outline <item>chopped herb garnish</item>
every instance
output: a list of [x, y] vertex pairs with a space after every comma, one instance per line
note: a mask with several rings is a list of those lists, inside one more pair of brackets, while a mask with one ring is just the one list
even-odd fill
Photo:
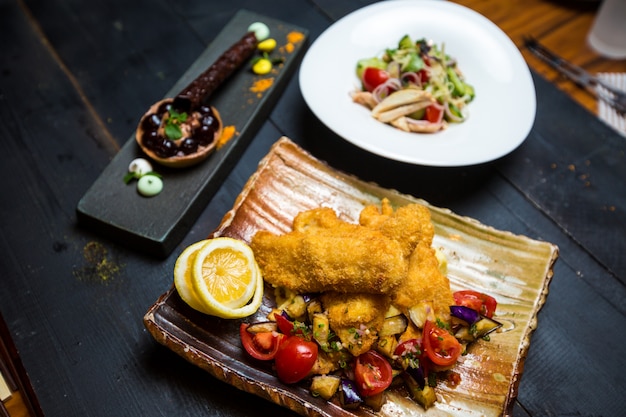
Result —
[[162, 178], [162, 176], [156, 172], [152, 171], [144, 174], [141, 174], [137, 172], [129, 172], [125, 175], [123, 179], [125, 183], [125, 184], [129, 184], [132, 180], [137, 179], [139, 179], [141, 176], [150, 175], [160, 178]]
[[133, 179], [138, 178], [138, 177], [137, 173], [133, 172], [128, 172], [124, 177], [123, 179], [125, 184], [129, 184]]
[[310, 335], [311, 333], [310, 329], [305, 323], [298, 321], [294, 321], [294, 325], [292, 330], [292, 334], [296, 334], [300, 333], [305, 336], [305, 337]]
[[180, 125], [186, 121], [188, 116], [186, 112], [182, 112], [180, 113], [173, 109], [169, 109], [169, 116], [166, 121], [164, 129], [166, 137], [171, 140], [176, 140], [182, 138], [182, 131]]
[[449, 324], [445, 322], [438, 318], [436, 320], [436, 325], [440, 328], [450, 330], [450, 328]]
[[478, 330], [476, 324], [472, 324], [469, 329], [469, 333], [473, 336], [476, 337]]
[[437, 380], [436, 382], [437, 376], [435, 372], [432, 372], [428, 374], [428, 386], [432, 387], [436, 387], [437, 385]]

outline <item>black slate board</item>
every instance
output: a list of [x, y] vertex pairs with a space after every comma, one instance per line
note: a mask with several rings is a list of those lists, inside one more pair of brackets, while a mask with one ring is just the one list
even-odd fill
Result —
[[[209, 103], [218, 109], [225, 126], [234, 126], [237, 133], [228, 143], [216, 151], [204, 162], [196, 166], [184, 169], [173, 169], [153, 164], [155, 171], [162, 175], [165, 187], [159, 195], [149, 198], [142, 197], [137, 191], [135, 181], [127, 185], [122, 181], [131, 161], [138, 157], [146, 157], [135, 142], [134, 133], [78, 203], [77, 216], [80, 223], [112, 239], [144, 253], [165, 258], [184, 237], [269, 114], [297, 66], [304, 52], [308, 33], [305, 29], [293, 26], [272, 18], [241, 9], [164, 97], [173, 97], [208, 67], [229, 47], [242, 37], [251, 23], [258, 21], [264, 22], [270, 29], [270, 34], [277, 42], [277, 47], [271, 57], [284, 57], [284, 62], [276, 66], [273, 72], [265, 76], [259, 76], [252, 73], [248, 64], [237, 71], [209, 98]], [[274, 77], [272, 87], [258, 94], [250, 90], [256, 80]], [[292, 52], [287, 49], [287, 34], [293, 31], [300, 32], [305, 36], [302, 41], [293, 44]], [[137, 122], [143, 114], [136, 114]]]

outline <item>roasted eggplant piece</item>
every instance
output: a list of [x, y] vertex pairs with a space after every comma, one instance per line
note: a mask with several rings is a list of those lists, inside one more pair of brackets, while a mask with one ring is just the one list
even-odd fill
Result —
[[384, 337], [398, 334], [402, 333], [406, 330], [407, 324], [407, 320], [404, 315], [400, 314], [389, 318], [385, 318], [383, 325], [379, 333], [379, 337]]
[[341, 379], [339, 376], [331, 375], [319, 375], [312, 378], [312, 381], [310, 389], [311, 393], [315, 396], [318, 396], [326, 400], [328, 400], [333, 397], [340, 387]]
[[464, 306], [455, 305], [450, 307], [450, 310], [452, 318], [454, 335], [459, 341], [465, 345], [485, 337], [502, 326], [500, 322], [480, 314], [474, 309]]
[[432, 406], [436, 400], [436, 394], [434, 388], [426, 384], [422, 388], [408, 372], [403, 372], [402, 377], [409, 391], [412, 398], [426, 409], [426, 410]]
[[348, 409], [354, 409], [359, 407], [363, 403], [363, 399], [358, 392], [357, 387], [355, 382], [347, 378], [341, 378], [340, 388], [339, 395], [341, 404], [343, 408]]
[[278, 330], [276, 322], [272, 321], [265, 321], [261, 322], [257, 322], [253, 323], [248, 326], [247, 331], [254, 334], [259, 333], [269, 332], [276, 331]]
[[450, 307], [450, 311], [452, 316], [465, 321], [469, 325], [473, 324], [480, 320], [480, 314], [475, 310], [465, 306], [461, 306], [455, 305]]

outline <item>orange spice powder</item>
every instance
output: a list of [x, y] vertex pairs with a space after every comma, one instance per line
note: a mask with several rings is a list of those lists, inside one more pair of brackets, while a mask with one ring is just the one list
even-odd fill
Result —
[[273, 77], [269, 77], [271, 78], [267, 78], [256, 80], [250, 88], [249, 90], [254, 93], [257, 93], [257, 96], [259, 96], [273, 85], [274, 79]]
[[235, 126], [230, 125], [228, 126], [224, 126], [222, 133], [216, 145], [217, 149], [219, 149], [227, 143], [232, 139], [236, 132]]
[[287, 34], [287, 41], [290, 43], [296, 43], [301, 42], [304, 38], [304, 34], [300, 32], [294, 31], [293, 31]]
[[287, 42], [289, 42], [285, 45], [285, 49], [288, 53], [292, 53], [295, 47], [294, 44], [301, 42], [304, 38], [304, 34], [300, 32], [294, 31], [287, 33]]

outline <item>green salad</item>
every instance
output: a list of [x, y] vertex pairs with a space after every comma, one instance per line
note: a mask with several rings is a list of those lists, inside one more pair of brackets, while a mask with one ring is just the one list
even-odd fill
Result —
[[425, 39], [415, 41], [408, 35], [404, 35], [400, 40], [396, 48], [386, 49], [382, 55], [358, 60], [355, 73], [360, 81], [360, 88], [352, 94], [353, 100], [371, 109], [374, 117], [383, 122], [404, 130], [415, 132], [435, 132], [446, 128], [449, 123], [460, 123], [466, 120], [468, 116], [467, 106], [475, 97], [474, 87], [465, 80], [456, 60], [447, 54], [444, 45], [439, 46]]

